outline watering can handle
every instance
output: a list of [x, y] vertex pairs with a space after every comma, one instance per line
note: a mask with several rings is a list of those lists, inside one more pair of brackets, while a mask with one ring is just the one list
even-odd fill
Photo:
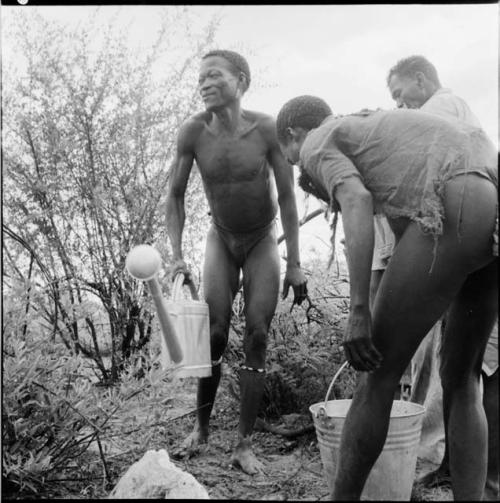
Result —
[[[327, 391], [325, 398], [324, 408], [326, 409], [329, 396], [333, 388], [333, 386], [336, 380], [342, 371], [348, 363], [348, 361], [345, 361], [338, 370], [334, 376]], [[334, 398], [335, 400], [335, 395]]]
[[[174, 284], [172, 292], [172, 298], [174, 301], [179, 300], [180, 296], [181, 289], [184, 283], [185, 279], [185, 275], [181, 272], [180, 272], [175, 275], [174, 280]], [[191, 277], [187, 283], [190, 290], [193, 300], [199, 300], [199, 296], [195, 286], [194, 282]]]

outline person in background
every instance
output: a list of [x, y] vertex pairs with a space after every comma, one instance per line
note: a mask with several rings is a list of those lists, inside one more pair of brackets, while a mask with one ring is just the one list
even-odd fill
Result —
[[[199, 89], [206, 110], [191, 117], [182, 126], [178, 135], [176, 157], [172, 166], [167, 202], [167, 225], [174, 258], [172, 274], [183, 273], [188, 279], [190, 274], [182, 255], [182, 234], [185, 218], [184, 197], [193, 162], [198, 165], [212, 217], [212, 225], [208, 232], [203, 273], [204, 296], [209, 307], [212, 368], [212, 376], [199, 379], [197, 395], [197, 420], [194, 429], [177, 452], [176, 456], [192, 456], [209, 437], [209, 421], [221, 375], [221, 361], [227, 345], [233, 300], [239, 288], [239, 278], [242, 271], [246, 328], [243, 342], [246, 361], [241, 365], [240, 378], [241, 401], [238, 439], [232, 455], [232, 464], [253, 475], [263, 468], [253, 452], [251, 438], [265, 384], [265, 360], [268, 329], [278, 301], [280, 268], [276, 230], [276, 216], [279, 205], [287, 249], [287, 264], [283, 287], [283, 298], [292, 286], [294, 293], [294, 303], [300, 304], [307, 296], [306, 278], [301, 269], [299, 256], [298, 221], [293, 182], [293, 170], [282, 156], [276, 136], [274, 119], [262, 113], [242, 109], [241, 100], [250, 85], [250, 70], [247, 62], [238, 52], [215, 49], [202, 58], [199, 76]], [[271, 179], [276, 181], [277, 197]]]
[[[359, 499], [368, 476], [385, 443], [394, 393], [403, 373], [425, 335], [448, 309], [448, 315], [442, 345], [442, 367], [443, 401], [448, 425], [452, 490], [456, 499], [481, 499], [486, 482], [488, 429], [481, 401], [479, 380], [485, 347], [498, 313], [498, 182], [496, 149], [482, 130], [457, 121], [451, 121], [416, 110], [366, 111], [342, 117], [335, 117], [324, 100], [311, 96], [300, 96], [286, 103], [277, 116], [277, 135], [285, 157], [300, 168], [299, 186], [342, 212], [350, 281], [350, 309], [343, 345], [348, 362], [360, 372], [356, 389], [343, 427], [332, 497], [339, 500]], [[374, 239], [373, 211], [386, 215], [396, 238], [396, 246], [380, 283], [372, 311], [369, 302], [369, 289]]]
[[[439, 321], [431, 330], [419, 347], [412, 360], [411, 369], [412, 378], [410, 400], [426, 406], [422, 430], [420, 456], [441, 464], [437, 470], [424, 476], [420, 481], [425, 485], [434, 485], [449, 481], [449, 452], [447, 444], [443, 417], [442, 392], [439, 376], [440, 359], [439, 350], [443, 323]], [[451, 89], [442, 87], [435, 66], [423, 56], [415, 55], [400, 60], [388, 72], [387, 83], [392, 97], [399, 108], [410, 108], [437, 115], [453, 121], [458, 120], [477, 128], [481, 127], [480, 122], [463, 99], [453, 93]], [[482, 373], [483, 391], [483, 403], [488, 423], [489, 439], [488, 476], [486, 484], [485, 495], [488, 499], [498, 499], [499, 493], [498, 406], [498, 321], [488, 341]], [[392, 252], [394, 240], [385, 218], [380, 216], [375, 227], [375, 242], [380, 242], [379, 248], [374, 247], [374, 262], [380, 254], [377, 250], [385, 251], [385, 260], [388, 261]], [[384, 270], [378, 270], [372, 284], [372, 295], [374, 295]]]

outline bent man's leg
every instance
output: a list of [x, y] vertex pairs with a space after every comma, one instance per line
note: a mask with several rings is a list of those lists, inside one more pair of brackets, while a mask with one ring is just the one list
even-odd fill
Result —
[[498, 368], [492, 375], [486, 376], [483, 372], [483, 403], [486, 415], [488, 426], [488, 466], [484, 500], [498, 501], [500, 496], [499, 491], [499, 378], [498, 380], [499, 373]]
[[210, 326], [210, 339], [212, 366], [212, 376], [200, 378], [198, 382], [197, 397], [197, 422], [193, 431], [184, 442], [178, 455], [192, 455], [198, 451], [200, 444], [207, 441], [209, 433], [209, 421], [221, 375], [221, 359], [227, 344], [230, 319], [233, 300], [238, 288], [239, 270], [232, 260], [224, 243], [215, 229], [211, 228], [208, 234], [207, 240], [203, 275], [205, 300], [209, 306]]
[[240, 370], [240, 380], [241, 400], [240, 409], [239, 440], [233, 454], [233, 463], [249, 474], [256, 473], [262, 469], [262, 464], [256, 459], [251, 446], [251, 437], [264, 390], [265, 382], [265, 359], [268, 329], [274, 314], [278, 298], [279, 288], [279, 275], [280, 267], [278, 250], [274, 227], [252, 250], [243, 267], [245, 310], [246, 327], [244, 343], [245, 361]]
[[[458, 290], [465, 276], [459, 277], [457, 269], [448, 262], [448, 271], [440, 273], [436, 263], [432, 276], [429, 272], [433, 257], [434, 239], [422, 234], [415, 223], [410, 223], [396, 248], [379, 287], [373, 313], [373, 336], [374, 344], [383, 356], [382, 364], [375, 372], [359, 374], [357, 387], [345, 422], [340, 445], [339, 458], [334, 484], [333, 499], [344, 500], [359, 499], [370, 471], [385, 444], [394, 392], [403, 373], [424, 336], [443, 313]], [[447, 284], [447, 289], [437, 294], [443, 284]]]
[[486, 481], [488, 449], [487, 421], [479, 384], [482, 363], [485, 346], [497, 315], [498, 292], [497, 287], [497, 259], [487, 266], [469, 276], [451, 307], [448, 316], [443, 340], [441, 374], [443, 390], [443, 410], [447, 428], [450, 472], [452, 480], [452, 487], [455, 499], [466, 500], [481, 500]]
[[[374, 307], [373, 322], [373, 341], [383, 357], [382, 365], [374, 373], [362, 373], [344, 426], [333, 493], [334, 499], [359, 499], [370, 471], [384, 445], [388, 427], [394, 389], [411, 358], [424, 336], [444, 312], [459, 291], [467, 276], [473, 271], [485, 266], [491, 259], [491, 237], [495, 221], [496, 188], [488, 182], [475, 177], [468, 186], [467, 197], [463, 198], [463, 184], [447, 183], [446, 190], [444, 229], [436, 250], [432, 238], [422, 233], [414, 222], [408, 225], [396, 248], [380, 285]], [[483, 447], [480, 443], [472, 453], [481, 456]], [[461, 235], [456, 234], [460, 227]]]

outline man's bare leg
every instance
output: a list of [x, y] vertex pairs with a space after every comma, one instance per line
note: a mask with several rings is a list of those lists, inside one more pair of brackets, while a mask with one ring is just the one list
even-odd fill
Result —
[[497, 259], [487, 266], [469, 276], [451, 307], [448, 316], [443, 341], [441, 375], [443, 390], [444, 417], [447, 422], [450, 473], [454, 498], [460, 500], [477, 500], [482, 498], [486, 481], [488, 456], [487, 418], [480, 391], [480, 374], [485, 347], [496, 317], [498, 308], [497, 271]]
[[221, 373], [221, 364], [212, 364], [212, 376], [199, 379], [197, 393], [197, 421], [192, 432], [188, 435], [175, 455], [178, 457], [190, 457], [198, 453], [201, 445], [207, 442], [209, 435], [209, 421], [220, 379]]
[[232, 261], [223, 242], [215, 229], [211, 228], [207, 237], [204, 268], [204, 287], [205, 299], [209, 307], [212, 368], [212, 376], [199, 379], [197, 393], [197, 421], [192, 432], [184, 441], [175, 455], [178, 457], [191, 456], [199, 452], [200, 445], [207, 442], [209, 434], [209, 421], [221, 376], [221, 359], [227, 344], [232, 304], [238, 287], [239, 270]]
[[252, 449], [251, 437], [264, 390], [265, 382], [265, 359], [268, 329], [274, 314], [278, 298], [280, 264], [274, 228], [270, 234], [263, 238], [252, 250], [243, 267], [246, 327], [244, 344], [245, 362], [240, 372], [240, 385], [241, 397], [238, 442], [233, 452], [232, 461], [234, 465], [239, 467], [247, 473], [254, 474], [262, 471], [263, 465], [256, 457]]
[[493, 375], [489, 376], [483, 375], [483, 404], [485, 409], [488, 425], [488, 465], [487, 478], [484, 497], [485, 500], [495, 501], [499, 501], [499, 383], [498, 379], [499, 373], [498, 368]]
[[247, 473], [251, 474], [255, 474], [263, 471], [263, 465], [256, 457], [253, 451], [252, 446], [251, 437], [258, 411], [258, 404], [260, 404], [263, 395], [265, 383], [265, 372], [260, 372], [243, 368], [240, 371], [240, 389], [241, 393], [240, 414], [240, 421], [238, 435], [238, 440], [233, 452], [232, 459], [232, 463]]

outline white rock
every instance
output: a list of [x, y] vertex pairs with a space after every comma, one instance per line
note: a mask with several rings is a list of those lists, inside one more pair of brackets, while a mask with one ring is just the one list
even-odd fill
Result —
[[183, 471], [172, 463], [167, 452], [163, 449], [156, 451], [147, 451], [141, 459], [129, 467], [109, 495], [109, 499], [138, 499], [142, 498], [159, 499], [209, 499], [206, 489], [190, 474]]

